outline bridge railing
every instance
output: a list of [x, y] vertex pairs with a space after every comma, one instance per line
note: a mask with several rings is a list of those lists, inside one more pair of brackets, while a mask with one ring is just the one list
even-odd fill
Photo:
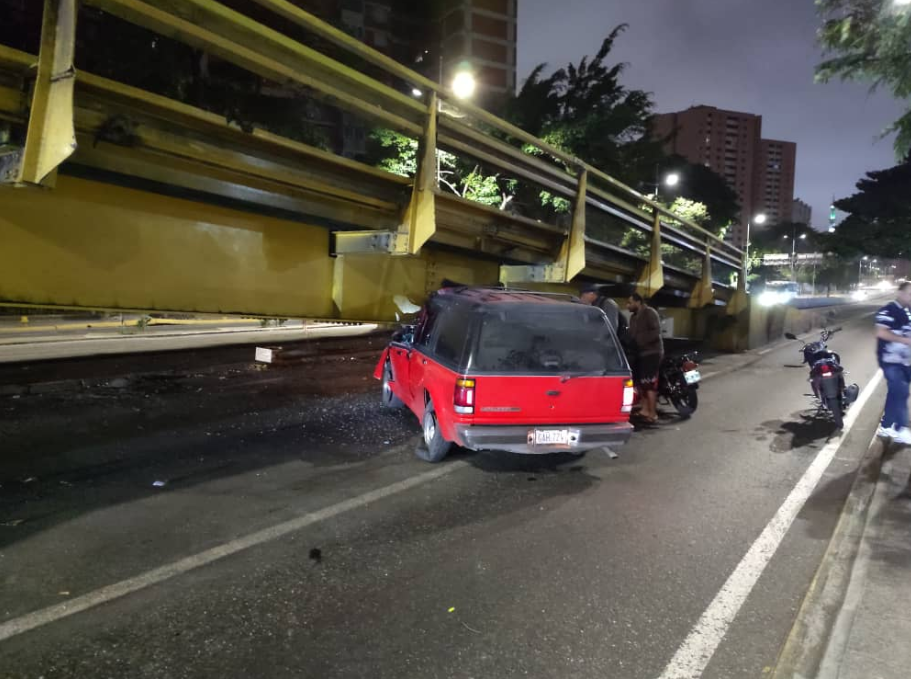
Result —
[[[543, 189], [573, 204], [571, 224], [549, 225], [560, 237], [552, 257], [501, 268], [503, 281], [536, 280], [548, 282], [566, 281], [612, 256], [644, 260], [637, 281], [649, 293], [663, 286], [665, 266], [693, 279], [700, 279], [699, 301], [710, 303], [713, 285], [729, 283], [723, 276], [713, 276], [712, 263], [724, 271], [742, 272], [743, 251], [606, 173], [477, 106], [459, 99], [447, 88], [410, 69], [285, 0], [251, 0], [266, 11], [332, 46], [332, 56], [214, 0], [83, 0], [87, 4], [222, 59], [280, 85], [306, 89], [319, 98], [374, 125], [390, 128], [419, 141], [418, 167], [413, 182], [411, 200], [398, 234], [389, 236], [390, 252], [417, 252], [436, 232], [433, 214], [438, 201], [465, 203], [440, 191], [435, 166], [438, 149], [477, 161], [489, 170]], [[35, 96], [48, 105], [64, 81], [50, 73], [53, 64], [72, 52], [76, 17], [75, 0], [45, 0], [45, 22], [53, 21], [60, 30], [43, 34]], [[33, 113], [25, 152], [44, 142], [61, 132], [54, 120], [36, 120]], [[614, 237], [624, 228], [640, 234], [637, 248]], [[511, 215], [518, 230], [549, 227]], [[353, 234], [347, 247], [358, 248], [363, 241]], [[614, 229], [593, 227], [599, 219]], [[352, 59], [367, 65], [363, 68], [351, 67]], [[414, 97], [411, 88], [420, 90], [421, 97]], [[46, 76], [42, 90], [42, 62]]]

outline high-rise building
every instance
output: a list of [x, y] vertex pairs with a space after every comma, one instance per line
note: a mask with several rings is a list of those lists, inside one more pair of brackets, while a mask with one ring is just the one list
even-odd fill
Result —
[[809, 226], [811, 225], [812, 209], [810, 205], [799, 199], [795, 199], [792, 204], [790, 220], [796, 224], [803, 224]]
[[762, 139], [761, 144], [756, 179], [756, 202], [753, 211], [765, 213], [769, 224], [791, 221], [794, 196], [794, 177], [796, 157], [796, 144], [792, 142]]
[[756, 214], [765, 213], [769, 223], [789, 220], [793, 198], [796, 145], [789, 142], [762, 139], [762, 117], [754, 114], [724, 110], [701, 104], [679, 112], [656, 115], [653, 121], [652, 135], [665, 141], [665, 152], [682, 156], [690, 162], [703, 164], [722, 176], [736, 193], [741, 207], [741, 221], [728, 232], [727, 239], [741, 247], [745, 245], [749, 223]]
[[478, 103], [494, 108], [510, 93], [516, 90], [517, 0], [442, 0], [440, 14], [440, 38], [442, 47], [438, 78], [442, 82], [448, 84], [460, 69], [470, 69], [478, 82]]

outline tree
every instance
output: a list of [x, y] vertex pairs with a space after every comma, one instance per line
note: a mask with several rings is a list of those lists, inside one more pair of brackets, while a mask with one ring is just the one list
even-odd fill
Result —
[[848, 257], [864, 254], [889, 258], [904, 256], [911, 252], [911, 158], [899, 165], [889, 169], [870, 172], [857, 183], [857, 194], [834, 202], [837, 208], [849, 214], [840, 225], [831, 240], [831, 248], [840, 255]]
[[[684, 197], [695, 203], [703, 205], [707, 214], [704, 218], [694, 219], [701, 226], [717, 235], [737, 221], [741, 210], [736, 192], [729, 186], [724, 178], [703, 164], [691, 163], [681, 156], [673, 155], [662, 161], [659, 167], [658, 178], [674, 171], [680, 176], [680, 183], [675, 187], [660, 186], [661, 195]], [[678, 214], [687, 217], [686, 213], [675, 209]]]
[[[453, 154], [443, 151], [438, 151], [439, 165], [439, 180], [441, 187], [463, 198], [505, 210], [515, 196], [516, 180], [504, 179], [498, 174], [490, 175], [484, 173], [480, 165], [463, 161]], [[377, 166], [389, 172], [410, 178], [416, 176], [419, 141], [392, 130], [380, 128], [372, 131], [370, 136], [371, 144], [370, 156]]]
[[816, 0], [824, 23], [820, 33], [820, 42], [830, 58], [818, 65], [816, 77], [818, 81], [827, 82], [833, 78], [871, 82], [872, 88], [887, 87], [896, 98], [910, 101], [908, 111], [883, 133], [897, 132], [895, 147], [897, 157], [902, 158], [911, 150], [911, 8], [907, 4], [901, 5], [893, 0]]
[[556, 147], [628, 183], [636, 185], [651, 175], [662, 155], [660, 142], [652, 140], [649, 134], [649, 123], [654, 105], [650, 94], [644, 91], [628, 89], [619, 82], [628, 65], [624, 63], [605, 64], [617, 39], [628, 26], [624, 24], [615, 28], [605, 39], [594, 57], [585, 56], [576, 64], [571, 63], [545, 77], [546, 64], [538, 65], [526, 80], [518, 95], [506, 104], [506, 117], [516, 125]]

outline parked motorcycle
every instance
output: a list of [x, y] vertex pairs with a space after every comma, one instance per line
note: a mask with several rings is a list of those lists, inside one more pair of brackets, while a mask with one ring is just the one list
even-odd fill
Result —
[[[809, 381], [813, 391], [812, 395], [818, 407], [817, 416], [827, 411], [838, 429], [842, 429], [844, 412], [858, 397], [860, 387], [856, 384], [846, 385], [844, 376], [846, 372], [841, 364], [839, 354], [828, 349], [827, 341], [843, 328], [839, 327], [832, 329], [823, 329], [820, 333], [820, 340], [803, 344], [799, 350], [803, 356], [803, 363], [809, 366]], [[793, 333], [786, 333], [785, 338], [792, 340], [799, 340]]]
[[666, 356], [662, 361], [659, 370], [658, 397], [664, 403], [672, 405], [682, 417], [690, 417], [698, 407], [698, 389], [701, 378], [695, 358], [696, 353], [673, 356]]

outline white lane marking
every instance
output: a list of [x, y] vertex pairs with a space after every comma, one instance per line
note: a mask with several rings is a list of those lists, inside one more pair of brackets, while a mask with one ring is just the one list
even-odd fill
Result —
[[730, 625], [777, 550], [796, 517], [811, 495], [867, 402], [882, 380], [882, 374], [879, 370], [868, 383], [846, 417], [842, 434], [824, 446], [757, 539], [753, 544], [705, 611], [666, 667], [659, 679], [697, 679], [701, 676], [727, 632]]
[[242, 551], [339, 515], [442, 477], [466, 466], [467, 462], [457, 461], [424, 473], [264, 529], [119, 582], [101, 588], [63, 603], [45, 608], [10, 620], [0, 624], [0, 642], [17, 635], [133, 593]]

